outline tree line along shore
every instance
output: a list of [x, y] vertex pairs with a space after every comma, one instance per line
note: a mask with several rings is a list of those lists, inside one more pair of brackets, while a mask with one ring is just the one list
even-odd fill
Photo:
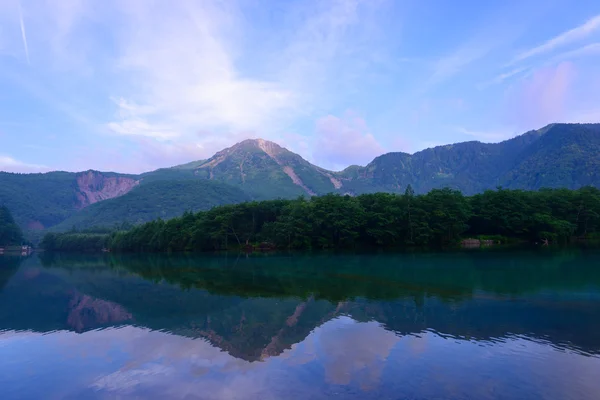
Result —
[[186, 212], [182, 216], [165, 221], [160, 219], [137, 226], [125, 228], [95, 228], [79, 231], [46, 234], [39, 246], [50, 251], [162, 252], [207, 251], [262, 248], [267, 249], [338, 249], [371, 248], [438, 247], [458, 244], [462, 240], [468, 238], [496, 243], [518, 242], [564, 244], [579, 240], [600, 240], [600, 190], [593, 187], [585, 187], [577, 190], [557, 189], [544, 189], [537, 191], [508, 190], [500, 188], [467, 197], [453, 189], [436, 189], [422, 195], [415, 195], [409, 185], [403, 195], [384, 193], [364, 194], [356, 197], [330, 194], [318, 197], [252, 202], [216, 207], [210, 210], [196, 213]]

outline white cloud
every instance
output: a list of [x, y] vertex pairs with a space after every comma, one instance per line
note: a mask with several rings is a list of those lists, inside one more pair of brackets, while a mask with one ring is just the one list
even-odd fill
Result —
[[547, 41], [541, 45], [522, 52], [515, 57], [509, 64], [513, 64], [535, 56], [550, 52], [559, 47], [564, 46], [585, 38], [594, 32], [600, 29], [600, 15], [597, 15], [587, 21], [581, 25], [568, 31], [562, 33]]
[[23, 162], [6, 155], [0, 155], [0, 171], [11, 172], [29, 173], [34, 172], [39, 172], [48, 171], [49, 169], [47, 166]]
[[124, 119], [119, 122], [114, 122], [108, 123], [107, 127], [112, 131], [118, 134], [137, 136], [146, 136], [158, 139], [167, 139], [177, 137], [177, 133], [171, 130], [173, 128], [166, 126], [162, 126], [155, 124], [151, 124], [143, 119], [134, 117], [133, 118]]
[[[15, 348], [43, 346], [49, 350], [51, 356], [60, 356], [74, 365], [85, 365], [90, 373], [77, 375], [66, 385], [50, 385], [47, 392], [56, 398], [63, 392], [84, 399], [92, 389], [95, 396], [107, 397], [182, 398], [202, 398], [215, 400], [238, 399], [276, 399], [289, 397], [289, 388], [293, 387], [297, 398], [315, 398], [321, 394], [321, 387], [316, 387], [302, 378], [306, 375], [293, 373], [295, 369], [308, 362], [316, 362], [322, 364], [328, 384], [359, 383], [364, 390], [378, 386], [383, 369], [392, 349], [399, 341], [399, 337], [373, 322], [359, 324], [346, 316], [325, 323], [311, 332], [309, 336], [277, 357], [269, 357], [261, 362], [251, 362], [236, 358], [202, 338], [195, 339], [140, 327], [129, 326], [89, 331], [81, 334], [59, 331], [43, 334], [27, 332], [0, 332], [0, 347]], [[92, 361], [106, 356], [116, 349], [123, 356], [111, 361], [110, 368], [97, 369]]]
[[315, 160], [325, 167], [336, 169], [341, 169], [353, 164], [365, 164], [371, 161], [375, 157], [382, 154], [384, 150], [369, 130], [364, 120], [348, 112], [343, 119], [330, 115], [321, 118], [317, 121], [315, 134], [313, 144], [313, 156]]
[[570, 62], [563, 62], [557, 65], [543, 67], [538, 69], [507, 91], [507, 108], [514, 125], [527, 129], [544, 126], [550, 123], [563, 122], [571, 110], [575, 109], [578, 104], [573, 101], [576, 96], [575, 85], [578, 74], [576, 66]]
[[[30, 51], [32, 68], [8, 70], [11, 82], [19, 85], [33, 97], [79, 125], [82, 131], [97, 134], [112, 133], [111, 142], [140, 145], [138, 153], [145, 153], [148, 148], [163, 145], [182, 149], [170, 153], [186, 154], [185, 148], [193, 148], [194, 157], [203, 158], [250, 135], [277, 141], [300, 118], [310, 119], [327, 113], [343, 91], [354, 90], [371, 65], [389, 58], [385, 48], [390, 42], [378, 23], [388, 1], [338, 0], [327, 2], [314, 1], [287, 5], [276, 35], [269, 29], [255, 24], [256, 11], [247, 2], [195, 1], [183, 0], [175, 3], [158, 0], [108, 1], [96, 4], [82, 0], [44, 1], [38, 4], [22, 0], [22, 19], [14, 6], [8, 7], [12, 15], [0, 16], [0, 22], [11, 22], [10, 53], [23, 61], [23, 45]], [[158, 142], [151, 145], [137, 138], [148, 138]]]
[[117, 72], [132, 83], [119, 86], [114, 94], [121, 99], [117, 104], [117, 118], [107, 125], [116, 133], [162, 138], [189, 135], [199, 128], [235, 130], [248, 129], [270, 126], [286, 110], [294, 105], [293, 94], [279, 82], [242, 77], [235, 63], [236, 48], [231, 44], [229, 29], [235, 30], [237, 25], [243, 25], [241, 18], [231, 4], [206, 2], [198, 3], [181, 2], [169, 4], [157, 3], [157, 12], [149, 13], [145, 2], [129, 3], [121, 11], [127, 15], [124, 33], [119, 37], [120, 53]]
[[[128, 3], [118, 10], [127, 15], [118, 43], [120, 51], [116, 73], [125, 81], [112, 92], [116, 108], [115, 118], [105, 124], [112, 132], [123, 135], [144, 136], [162, 140], [178, 141], [180, 145], [195, 146], [199, 143], [205, 151], [201, 156], [208, 157], [218, 150], [213, 143], [225, 147], [245, 138], [242, 133], [259, 132], [252, 135], [278, 140], [283, 129], [297, 117], [309, 115], [327, 101], [335, 85], [349, 77], [360, 75], [347, 71], [365, 68], [371, 50], [359, 41], [350, 41], [349, 36], [357, 34], [349, 28], [358, 27], [361, 32], [369, 29], [370, 21], [359, 13], [359, 7], [375, 7], [372, 3], [357, 1], [337, 1], [330, 3], [317, 3], [317, 7], [298, 6], [305, 14], [303, 19], [292, 18], [284, 35], [289, 35], [289, 41], [273, 43], [262, 63], [254, 61], [248, 50], [240, 48], [246, 25], [242, 12], [230, 2], [176, 3], [163, 8], [157, 2], [157, 8], [150, 14], [144, 2]], [[258, 63], [258, 73], [247, 75], [241, 65]], [[337, 65], [340, 57], [361, 59], [363, 64], [348, 62], [344, 67]], [[253, 52], [259, 57], [262, 53], [259, 45]], [[362, 40], [368, 41], [369, 35], [364, 34]]]
[[[377, 322], [358, 323], [347, 317], [341, 317], [317, 329], [323, 351], [318, 356], [323, 362], [327, 382], [339, 385], [347, 385], [354, 381], [358, 383], [363, 390], [367, 390], [376, 387], [380, 384], [381, 375], [390, 353], [400, 339], [395, 333], [384, 329]], [[336, 326], [335, 330], [329, 328]]]

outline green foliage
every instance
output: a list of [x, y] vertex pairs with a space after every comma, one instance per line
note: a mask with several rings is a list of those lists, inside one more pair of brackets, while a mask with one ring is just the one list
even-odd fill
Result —
[[593, 187], [586, 187], [573, 191], [565, 189], [544, 189], [537, 192], [529, 192], [518, 190], [499, 189], [495, 191], [487, 191], [472, 197], [473, 216], [470, 221], [470, 232], [477, 234], [493, 234], [509, 237], [516, 237], [531, 241], [547, 239], [553, 242], [567, 243], [574, 237], [585, 237], [592, 233], [600, 231], [600, 190]]
[[76, 185], [75, 174], [64, 172], [55, 172], [44, 174], [19, 174], [0, 172], [0, 204], [4, 204], [11, 209], [17, 223], [24, 229], [35, 224], [44, 227], [51, 226], [60, 222], [75, 212], [76, 199], [75, 190]]
[[500, 143], [488, 144], [473, 141], [423, 150], [412, 155], [404, 153], [388, 153], [378, 157], [365, 167], [350, 167], [338, 174], [344, 181], [344, 190], [357, 194], [371, 192], [375, 189], [380, 191], [397, 192], [411, 185], [417, 193], [426, 193], [435, 188], [449, 187], [470, 195], [494, 188], [498, 185], [513, 189], [536, 190], [544, 187], [576, 189], [587, 185], [600, 186], [600, 124], [554, 124], [536, 131], [532, 131]]
[[[351, 166], [340, 172], [327, 171], [309, 163], [301, 157], [273, 143], [257, 140], [247, 140], [220, 152], [209, 159], [157, 170], [136, 176], [96, 172], [88, 188], [80, 187], [79, 174], [64, 172], [52, 172], [44, 174], [14, 174], [0, 172], [0, 204], [6, 205], [29, 240], [37, 241], [43, 233], [102, 226], [113, 230], [115, 223], [139, 224], [158, 218], [169, 219], [188, 211], [202, 211], [215, 206], [253, 200], [294, 199], [302, 195], [337, 193], [357, 195], [383, 192], [406, 195], [388, 201], [378, 197], [358, 199], [360, 206], [365, 200], [379, 211], [367, 210], [356, 215], [366, 221], [359, 236], [362, 243], [368, 230], [368, 245], [384, 246], [451, 242], [469, 226], [469, 234], [495, 234], [535, 241], [547, 238], [555, 242], [567, 242], [572, 235], [586, 235], [595, 231], [598, 211], [589, 203], [595, 201], [594, 195], [580, 195], [581, 201], [573, 210], [574, 199], [556, 192], [547, 195], [562, 201], [551, 204], [542, 196], [533, 200], [528, 192], [502, 192], [492, 195], [475, 196], [467, 203], [456, 204], [456, 208], [448, 208], [456, 200], [450, 192], [459, 190], [466, 195], [472, 195], [501, 186], [510, 189], [537, 190], [544, 187], [574, 189], [584, 186], [600, 187], [600, 124], [554, 124], [500, 143], [490, 144], [469, 142], [432, 148], [414, 154], [390, 153], [377, 157], [365, 167]], [[305, 212], [297, 202], [291, 202], [281, 219], [267, 225], [271, 235], [287, 237], [288, 246], [323, 247], [349, 246], [357, 240], [347, 235], [347, 230], [335, 227], [317, 213], [304, 221], [305, 229], [316, 231], [318, 224], [325, 230], [316, 232], [317, 239], [310, 239], [298, 233], [300, 228], [291, 226], [289, 221], [299, 221], [294, 215]], [[126, 195], [85, 207], [88, 192], [101, 190], [105, 177], [131, 177], [141, 183]], [[474, 217], [464, 224], [464, 215], [469, 213], [469, 207], [474, 207]], [[230, 245], [235, 235], [231, 232], [221, 237]], [[392, 228], [396, 223], [406, 227], [406, 233]], [[428, 197], [418, 198], [411, 196], [428, 193]], [[346, 199], [351, 210], [356, 205]], [[434, 192], [447, 187], [449, 192]], [[93, 200], [105, 198], [104, 193]], [[309, 202], [310, 211], [316, 206]], [[120, 194], [114, 190], [109, 196]], [[350, 227], [355, 222], [345, 221]]]
[[271, 142], [261, 142], [257, 140], [246, 140], [218, 153], [197, 168], [195, 174], [200, 178], [222, 182], [241, 188], [255, 200], [262, 200], [278, 198], [286, 198], [290, 199], [308, 193], [305, 189], [295, 183], [288, 174], [291, 170], [311, 192], [322, 194], [334, 191], [334, 186], [326, 175], [317, 167], [309, 163], [297, 155]]
[[66, 233], [47, 233], [39, 245], [46, 251], [88, 252], [98, 252], [105, 248], [109, 235], [105, 233], [91, 233], [70, 232]]
[[158, 220], [111, 235], [107, 246], [116, 251], [205, 251], [242, 247], [251, 243], [269, 242], [280, 248], [303, 249], [421, 246], [442, 246], [456, 243], [464, 236], [520, 239], [533, 242], [547, 239], [554, 243], [567, 243], [575, 236], [584, 237], [600, 230], [600, 190], [587, 187], [576, 191], [561, 189], [550, 189], [534, 192], [500, 189], [469, 197], [450, 189], [435, 189], [424, 195], [413, 195], [409, 189], [405, 195], [383, 193], [367, 194], [355, 197], [332, 194], [308, 199], [264, 201], [223, 206], [195, 214], [190, 212], [168, 221]]
[[120, 177], [125, 178], [133, 178], [132, 175], [88, 171], [83, 173], [56, 172], [29, 174], [20, 174], [0, 172], [0, 204], [6, 205], [12, 212], [16, 222], [24, 232], [27, 238], [34, 241], [42, 234], [43, 230], [56, 225], [75, 214], [81, 209], [83, 201], [87, 198], [78, 184], [78, 177], [92, 173], [96, 180], [92, 179], [91, 185], [95, 190], [102, 189], [104, 178]]
[[249, 196], [237, 188], [217, 182], [194, 180], [184, 180], [180, 181], [156, 181], [140, 185], [125, 195], [91, 205], [64, 221], [52, 230], [57, 231], [65, 231], [74, 227], [78, 229], [101, 226], [111, 228], [121, 223], [139, 224], [158, 218], [168, 219], [180, 215], [186, 211], [196, 211], [205, 210], [222, 204], [237, 203], [249, 200]]
[[[10, 209], [17, 223], [31, 240], [47, 229], [57, 231], [101, 225], [109, 227], [125, 221], [136, 225], [156, 218], [171, 219], [187, 210], [200, 211], [218, 205], [253, 200], [294, 199], [301, 195], [335, 193], [356, 195], [383, 192], [398, 194], [424, 194], [436, 189], [447, 188], [471, 195], [502, 186], [509, 189], [536, 190], [546, 187], [576, 189], [586, 185], [600, 187], [600, 124], [554, 124], [500, 143], [488, 144], [469, 142], [432, 148], [414, 154], [390, 153], [377, 157], [365, 167], [351, 166], [340, 172], [327, 171], [309, 163], [301, 157], [273, 143], [256, 140], [247, 140], [220, 152], [209, 159], [157, 170], [136, 176], [111, 173], [97, 173], [99, 182], [105, 177], [130, 177], [141, 183], [124, 197], [103, 201], [82, 209], [86, 195], [82, 190], [99, 188], [79, 188], [76, 173], [56, 172], [41, 174], [13, 174], [0, 172], [0, 202]], [[548, 211], [530, 207], [526, 215], [522, 210], [530, 205], [527, 193], [514, 193], [515, 204], [506, 204], [500, 200], [491, 205], [495, 212], [483, 210], [478, 221], [491, 229], [498, 224], [499, 234], [505, 236], [508, 228], [510, 234], [538, 241], [543, 235], [561, 241], [580, 228], [581, 222], [594, 220], [589, 207], [581, 204], [580, 220], [562, 219], [570, 224], [547, 219]], [[429, 215], [436, 206], [429, 204], [420, 208], [404, 205], [408, 211], [399, 220], [389, 219], [409, 226], [407, 238], [402, 237], [402, 242], [418, 243], [432, 240], [447, 241], [465, 228], [456, 224], [444, 239], [440, 227], [468, 209], [461, 207], [446, 215]], [[376, 242], [389, 243], [400, 240], [373, 226], [373, 216], [369, 214], [371, 232], [377, 236]], [[444, 202], [441, 198], [432, 199], [433, 203]], [[392, 210], [401, 207], [392, 201]], [[475, 201], [485, 202], [490, 200], [486, 197]], [[281, 224], [268, 227], [280, 229]], [[561, 213], [557, 208], [552, 214]]]
[[21, 230], [14, 220], [9, 210], [6, 206], [0, 206], [0, 246], [13, 245], [18, 245], [22, 244], [23, 240], [23, 236]]
[[575, 189], [583, 186], [590, 185], [600, 186], [600, 124], [559, 124], [549, 127], [541, 138], [522, 151], [515, 160], [515, 165], [500, 179], [500, 183], [507, 187], [534, 190], [546, 187]]
[[[205, 339], [235, 356], [254, 361], [264, 357], [265, 349], [277, 339], [276, 351], [280, 352], [301, 341], [323, 323], [341, 315], [347, 315], [358, 321], [377, 321], [399, 334], [418, 333], [427, 328], [456, 337], [488, 341], [521, 334], [544, 340], [574, 351], [584, 351], [586, 355], [599, 353], [598, 324], [596, 299], [590, 289], [600, 284], [599, 252], [571, 248], [565, 251], [517, 252], [492, 249], [488, 251], [427, 253], [332, 254], [328, 252], [239, 256], [228, 254], [211, 255], [127, 254], [92, 255], [41, 253], [42, 269], [36, 257], [27, 261], [27, 271], [35, 267], [36, 275], [20, 273], [12, 279], [18, 266], [5, 265], [6, 258], [0, 258], [0, 283], [12, 280], [4, 295], [12, 300], [0, 303], [3, 329], [43, 332], [76, 329], [81, 332], [124, 323], [120, 318], [108, 320], [97, 313], [80, 313], [85, 323], [77, 328], [64, 316], [79, 293], [112, 305], [112, 309], [128, 311], [117, 315], [131, 315], [130, 323], [167, 333]], [[564, 294], [564, 301], [549, 301], [548, 293]], [[565, 323], [573, 328], [568, 333], [555, 327]], [[577, 300], [577, 307], [563, 309]], [[83, 311], [96, 310], [87, 306]]]

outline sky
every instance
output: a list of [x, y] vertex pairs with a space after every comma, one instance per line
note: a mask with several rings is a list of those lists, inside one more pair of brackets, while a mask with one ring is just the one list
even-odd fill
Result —
[[378, 155], [392, 151], [415, 152], [432, 146], [472, 140], [495, 143], [554, 122], [600, 122], [600, 3], [596, 0], [492, 0], [488, 1], [404, 0], [177, 0], [0, 0], [0, 171], [25, 172], [100, 170], [137, 173], [211, 157], [215, 152], [248, 138], [263, 138], [277, 142], [320, 166], [338, 171], [352, 164], [364, 165]]

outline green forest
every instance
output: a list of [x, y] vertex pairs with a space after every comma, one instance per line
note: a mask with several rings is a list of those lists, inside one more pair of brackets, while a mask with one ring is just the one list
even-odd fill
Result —
[[0, 247], [8, 245], [21, 245], [24, 239], [21, 230], [14, 220], [9, 210], [6, 206], [0, 206]]
[[218, 205], [240, 203], [252, 199], [240, 189], [220, 182], [191, 180], [176, 181], [150, 181], [140, 185], [133, 190], [122, 196], [93, 204], [81, 210], [54, 227], [50, 231], [66, 231], [74, 229], [87, 229], [100, 226], [109, 227], [126, 222], [132, 224], [138, 224], [151, 221], [157, 218], [169, 219], [180, 215], [187, 210], [196, 211], [207, 210]]
[[565, 244], [574, 240], [599, 238], [600, 229], [600, 189], [585, 187], [577, 190], [559, 189], [545, 189], [537, 191], [508, 190], [500, 188], [472, 196], [464, 196], [461, 192], [450, 189], [435, 189], [424, 195], [415, 195], [409, 185], [404, 194], [376, 193], [353, 197], [333, 194], [307, 199], [303, 197], [293, 200], [274, 200], [221, 206], [197, 213], [186, 212], [182, 216], [165, 221], [160, 219], [127, 229], [119, 229], [110, 233], [91, 231], [46, 234], [40, 246], [48, 250], [77, 251], [94, 251], [105, 247], [118, 252], [162, 252], [209, 251], [242, 248], [262, 243], [281, 249], [342, 249], [365, 248], [438, 247], [457, 244], [464, 237], [507, 241], [538, 242], [547, 240], [553, 244]]

